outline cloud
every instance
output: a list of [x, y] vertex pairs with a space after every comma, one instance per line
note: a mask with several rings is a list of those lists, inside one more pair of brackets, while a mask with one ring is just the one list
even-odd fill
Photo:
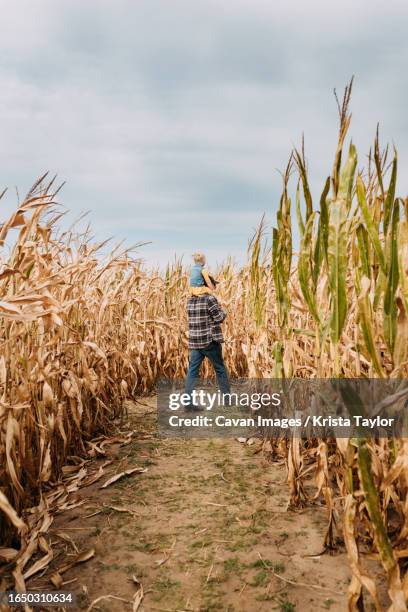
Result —
[[[91, 222], [98, 239], [113, 234], [132, 243], [149, 240], [154, 243], [144, 249], [150, 261], [164, 263], [169, 254], [188, 254], [198, 245], [218, 261], [230, 253], [242, 260], [248, 238], [265, 210], [271, 224], [278, 204], [281, 179], [276, 169], [284, 167], [291, 148], [305, 134], [312, 189], [316, 199], [331, 168], [337, 133], [337, 113], [332, 91], [334, 85], [340, 90], [353, 73], [357, 77], [352, 101], [353, 119], [351, 133], [358, 148], [361, 166], [379, 120], [384, 140], [394, 140], [398, 146], [400, 166], [399, 192], [408, 192], [408, 163], [405, 68], [408, 58], [408, 45], [405, 35], [408, 6], [402, 0], [353, 2], [345, 0], [336, 13], [324, 1], [273, 3], [262, 0], [207, 1], [163, 0], [97, 0], [23, 1], [3, 6], [4, 31], [0, 40], [0, 125], [1, 183], [23, 191], [46, 169], [68, 182], [60, 197], [74, 215], [89, 208]], [[2, 213], [12, 206], [14, 198], [11, 191]]]

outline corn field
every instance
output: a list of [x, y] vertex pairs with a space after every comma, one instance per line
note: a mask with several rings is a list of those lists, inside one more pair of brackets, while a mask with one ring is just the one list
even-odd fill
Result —
[[[26, 580], [33, 574], [30, 558], [37, 552], [46, 553], [44, 518], [51, 489], [58, 482], [69, 459], [92, 455], [94, 435], [109, 431], [112, 420], [122, 417], [125, 399], [152, 391], [158, 376], [183, 378], [188, 364], [186, 306], [188, 274], [180, 261], [168, 266], [165, 273], [145, 268], [133, 250], [110, 249], [106, 243], [95, 243], [88, 232], [60, 229], [59, 190], [45, 175], [36, 183], [13, 214], [0, 227], [0, 501], [0, 561], [13, 561], [15, 585], [22, 591]], [[357, 169], [357, 152], [353, 144], [345, 145], [350, 125], [351, 82], [339, 106], [339, 137], [332, 168], [316, 204], [311, 195], [304, 146], [293, 152], [282, 176], [283, 186], [270, 249], [263, 221], [249, 244], [247, 264], [238, 268], [227, 260], [217, 271], [219, 300], [229, 313], [224, 327], [226, 364], [232, 377], [278, 378], [282, 377], [325, 378], [334, 377], [405, 378], [408, 374], [408, 200], [396, 196], [397, 151], [380, 148], [378, 131], [365, 169]], [[361, 542], [381, 562], [392, 611], [406, 610], [408, 595], [408, 573], [404, 573], [403, 559], [408, 557], [408, 444], [406, 440], [303, 440], [295, 438], [289, 442], [265, 440], [265, 448], [286, 456], [290, 503], [294, 507], [324, 499], [329, 516], [324, 546], [329, 552], [345, 542], [352, 575], [349, 590], [349, 610], [363, 609], [363, 598], [382, 610], [375, 579], [366, 571]], [[301, 241], [295, 250], [292, 228], [296, 222]]]

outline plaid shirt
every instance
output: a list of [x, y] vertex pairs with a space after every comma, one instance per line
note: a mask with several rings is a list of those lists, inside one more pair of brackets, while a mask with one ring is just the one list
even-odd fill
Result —
[[224, 341], [221, 329], [220, 324], [226, 317], [226, 313], [221, 309], [217, 300], [213, 295], [207, 294], [199, 296], [194, 296], [190, 297], [187, 307], [189, 323], [189, 340], [188, 345], [189, 349], [198, 349], [206, 347], [213, 341], [220, 342]]

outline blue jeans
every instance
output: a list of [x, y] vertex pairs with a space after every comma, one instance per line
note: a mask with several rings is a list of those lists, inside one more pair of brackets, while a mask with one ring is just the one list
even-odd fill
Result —
[[213, 366], [216, 373], [217, 381], [219, 387], [222, 393], [230, 393], [230, 388], [228, 374], [224, 362], [222, 354], [222, 347], [221, 343], [213, 341], [206, 347], [198, 349], [192, 349], [190, 352], [189, 366], [185, 386], [185, 393], [191, 394], [199, 377], [199, 372], [201, 364], [206, 357], [209, 359]]

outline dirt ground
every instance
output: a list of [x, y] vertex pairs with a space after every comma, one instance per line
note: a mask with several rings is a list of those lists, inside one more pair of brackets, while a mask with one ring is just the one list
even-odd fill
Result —
[[57, 515], [50, 531], [57, 553], [47, 573], [32, 580], [28, 588], [50, 588], [49, 578], [53, 570], [77, 554], [75, 550], [95, 549], [94, 557], [65, 572], [63, 589], [77, 593], [77, 610], [89, 610], [95, 599], [110, 596], [95, 603], [92, 609], [110, 612], [131, 610], [138, 580], [143, 586], [144, 595], [139, 611], [240, 612], [346, 610], [346, 593], [350, 575], [345, 552], [334, 555], [321, 554], [326, 518], [325, 508], [319, 505], [300, 511], [287, 511], [288, 492], [284, 463], [272, 463], [264, 459], [255, 446], [246, 446], [233, 439], [198, 440], [160, 439], [156, 431], [155, 397], [131, 405], [128, 424], [137, 432], [129, 445], [110, 447], [109, 457], [94, 460], [96, 468], [108, 459], [115, 459], [106, 469], [106, 478], [127, 469], [140, 466], [148, 471], [130, 475], [101, 490], [101, 481], [79, 490], [78, 500], [82, 505]]

